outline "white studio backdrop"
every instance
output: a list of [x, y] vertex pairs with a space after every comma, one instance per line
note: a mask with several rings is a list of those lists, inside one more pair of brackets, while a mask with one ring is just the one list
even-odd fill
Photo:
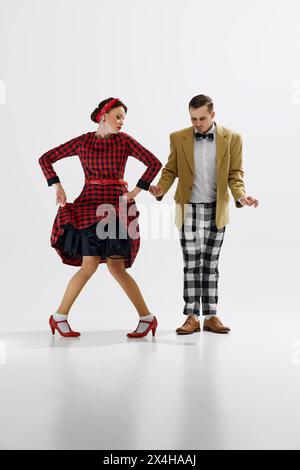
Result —
[[[50, 244], [50, 234], [57, 210], [54, 187], [48, 187], [37, 160], [46, 151], [72, 138], [97, 127], [90, 119], [90, 114], [100, 101], [110, 96], [120, 97], [128, 107], [124, 130], [152, 152], [165, 164], [169, 153], [169, 133], [189, 126], [188, 101], [200, 92], [211, 96], [215, 102], [216, 121], [241, 133], [243, 137], [246, 194], [259, 198], [260, 206], [236, 209], [231, 195], [230, 214], [219, 264], [219, 313], [226, 323], [259, 321], [261, 315], [283, 322], [299, 312], [298, 284], [299, 276], [299, 225], [298, 204], [299, 198], [300, 46], [298, 20], [300, 16], [300, 3], [296, 0], [274, 0], [241, 2], [237, 0], [220, 1], [137, 0], [108, 2], [100, 0], [0, 0], [0, 144], [2, 173], [1, 182], [1, 332], [46, 329], [49, 316], [58, 306], [69, 279], [80, 268], [65, 265]], [[145, 213], [153, 205], [161, 205], [147, 192], [142, 191], [135, 200], [140, 211], [141, 247], [135, 262], [128, 272], [136, 279], [151, 311], [155, 312], [164, 328], [178, 327], [182, 319], [183, 289], [182, 256], [178, 239], [143, 239]], [[73, 329], [130, 328], [136, 323], [136, 312], [105, 266], [101, 265], [81, 293], [71, 310]], [[84, 180], [79, 158], [73, 157], [58, 161], [54, 167], [66, 190], [68, 203], [80, 194]], [[129, 156], [125, 177], [131, 190], [146, 168], [137, 160]], [[164, 200], [172, 213], [170, 227], [174, 227], [174, 200], [176, 181]]]

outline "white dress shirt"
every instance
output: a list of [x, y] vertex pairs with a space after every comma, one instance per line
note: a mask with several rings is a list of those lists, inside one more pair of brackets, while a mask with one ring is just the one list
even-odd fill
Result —
[[[190, 202], [197, 203], [212, 202], [217, 199], [216, 168], [216, 126], [214, 122], [212, 126], [209, 130], [204, 133], [207, 134], [214, 133], [214, 140], [202, 139], [197, 140], [194, 136], [194, 170], [195, 172]], [[240, 203], [241, 198], [237, 199]]]

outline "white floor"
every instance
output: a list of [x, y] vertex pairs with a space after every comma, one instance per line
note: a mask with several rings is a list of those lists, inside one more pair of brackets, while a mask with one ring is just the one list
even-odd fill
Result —
[[50, 330], [7, 333], [0, 335], [0, 367], [1, 391], [0, 410], [1, 418], [0, 449], [263, 449], [300, 449], [300, 332], [295, 326], [299, 321], [289, 313], [288, 320], [263, 316], [225, 319], [233, 331], [228, 335], [218, 335], [204, 331], [188, 336], [178, 336], [173, 331], [181, 322], [183, 315], [165, 329], [160, 324], [154, 340], [150, 334], [146, 339], [134, 340], [127, 339], [126, 330], [82, 331], [81, 338], [67, 339], [51, 335]]

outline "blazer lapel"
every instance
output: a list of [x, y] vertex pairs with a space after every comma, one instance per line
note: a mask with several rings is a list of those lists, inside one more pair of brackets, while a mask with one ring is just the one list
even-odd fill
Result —
[[217, 170], [217, 174], [220, 167], [229, 143], [226, 130], [221, 126], [219, 126], [216, 122], [216, 150]]
[[194, 174], [194, 135], [193, 126], [189, 128], [188, 128], [183, 135], [183, 139], [182, 143], [185, 156], [187, 160], [189, 166], [193, 174]]

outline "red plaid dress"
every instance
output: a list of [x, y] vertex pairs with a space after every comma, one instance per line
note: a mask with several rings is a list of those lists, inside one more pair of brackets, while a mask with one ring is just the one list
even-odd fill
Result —
[[[99, 207], [103, 204], [109, 204], [115, 211], [116, 215], [127, 229], [127, 233], [130, 233], [130, 226], [135, 235], [130, 238], [130, 252], [125, 259], [125, 268], [131, 267], [139, 249], [140, 243], [138, 219], [139, 214], [135, 202], [124, 201], [120, 204], [120, 196], [129, 190], [125, 184], [93, 184], [85, 182], [83, 189], [73, 203], [67, 203], [59, 208], [55, 218], [50, 239], [51, 245], [57, 252], [65, 264], [76, 266], [82, 265], [82, 255], [78, 255], [81, 249], [93, 239], [95, 245], [95, 238], [90, 229], [96, 226], [100, 220], [108, 220], [110, 210], [99, 213]], [[149, 151], [132, 137], [122, 131], [107, 138], [98, 138], [94, 132], [87, 132], [64, 143], [48, 151], [41, 156], [38, 161], [49, 186], [60, 181], [53, 167], [53, 163], [64, 158], [77, 155], [81, 162], [86, 180], [101, 178], [123, 178], [128, 156], [133, 156], [145, 164], [147, 168], [137, 183], [138, 187], [147, 190], [162, 166], [161, 162]], [[105, 251], [97, 253], [100, 263], [106, 262]], [[74, 253], [66, 251], [66, 235]], [[100, 241], [97, 246], [99, 247], [104, 240]]]

